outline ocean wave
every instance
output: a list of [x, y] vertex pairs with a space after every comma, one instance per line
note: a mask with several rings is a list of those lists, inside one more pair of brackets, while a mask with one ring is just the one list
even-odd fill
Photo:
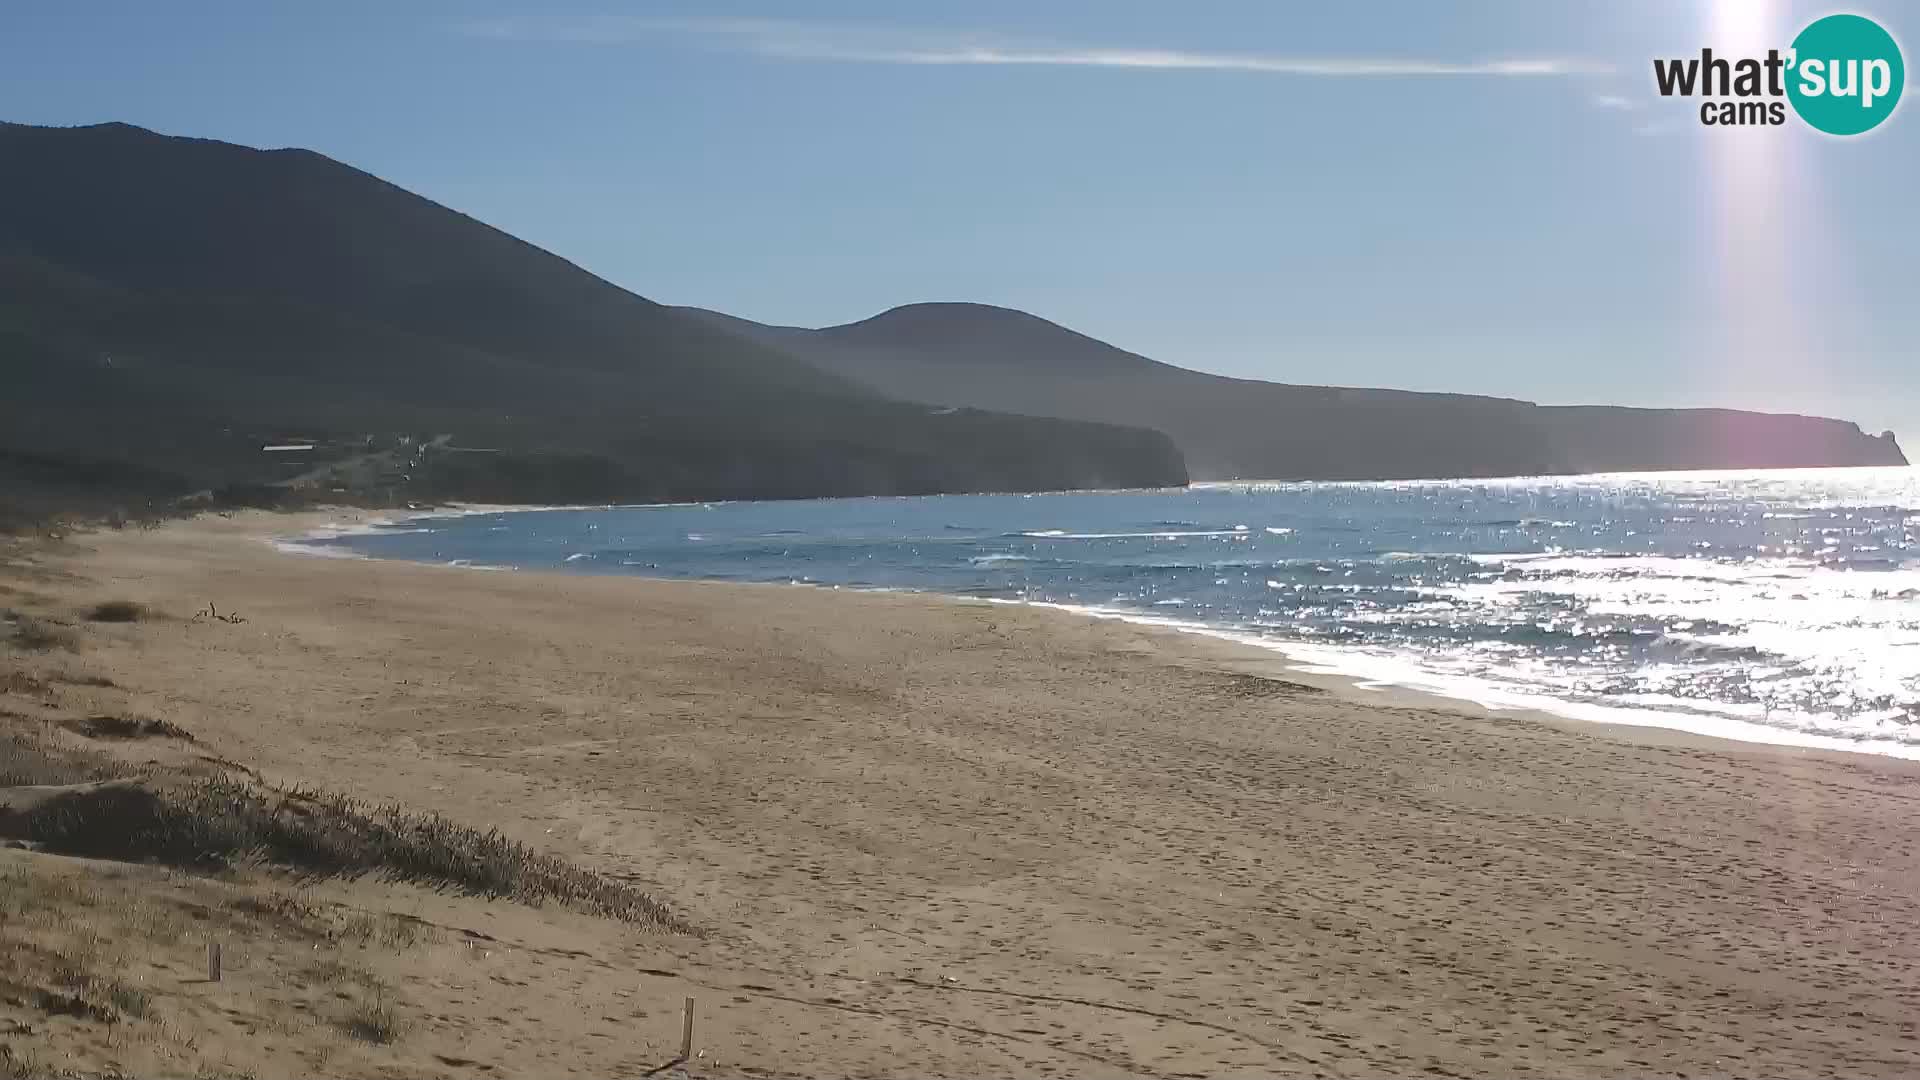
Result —
[[1031, 556], [1007, 553], [999, 553], [968, 557], [967, 561], [971, 564], [977, 566], [997, 565], [1006, 563], [1029, 562], [1034, 561]]
[[1383, 563], [1440, 562], [1467, 562], [1472, 561], [1470, 557], [1446, 553], [1389, 550], [1369, 553], [1368, 560]]
[[1552, 549], [1543, 552], [1487, 553], [1467, 553], [1462, 556], [1470, 561], [1484, 565], [1496, 566], [1511, 563], [1539, 561], [1563, 556], [1564, 552], [1558, 549]]
[[285, 553], [313, 557], [344, 559], [364, 559], [369, 557], [361, 552], [348, 547], [317, 543], [309, 543], [296, 540], [274, 540], [270, 542], [276, 550]]
[[1244, 526], [1237, 526], [1232, 529], [1220, 530], [1084, 533], [1072, 533], [1059, 530], [1042, 530], [1005, 534], [1032, 539], [1063, 540], [1140, 539], [1168, 539], [1222, 537], [1243, 537], [1249, 535], [1250, 530]]
[[1346, 678], [1361, 690], [1399, 688], [1470, 702], [1495, 711], [1532, 710], [1584, 721], [1670, 729], [1739, 741], [1866, 752], [1920, 760], [1920, 735], [1869, 721], [1846, 724], [1813, 715], [1766, 709], [1729, 709], [1715, 702], [1669, 697], [1622, 704], [1591, 700], [1486, 671], [1470, 672], [1437, 667], [1419, 654], [1355, 645], [1289, 640], [1243, 629], [1147, 614], [1108, 606], [1041, 602], [1035, 605], [1224, 639], [1277, 652], [1301, 665], [1304, 672]]
[[1595, 551], [1550, 551], [1537, 553], [1490, 554], [1476, 553], [1465, 556], [1477, 564], [1495, 567], [1516, 563], [1528, 581], [1550, 577], [1634, 579], [1674, 581], [1745, 582], [1765, 580], [1798, 580], [1818, 567], [1809, 560], [1752, 557], [1722, 558], [1699, 556], [1648, 555]]
[[1748, 660], [1779, 659], [1750, 644], [1725, 635], [1700, 635], [1676, 632], [1669, 632], [1658, 636], [1659, 644], [1670, 647], [1676, 652], [1688, 657], [1706, 660]]

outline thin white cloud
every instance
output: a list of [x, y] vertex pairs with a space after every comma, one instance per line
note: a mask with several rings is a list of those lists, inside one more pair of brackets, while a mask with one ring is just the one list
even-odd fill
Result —
[[1017, 42], [995, 37], [942, 30], [891, 28], [767, 19], [658, 18], [639, 16], [505, 18], [463, 25], [465, 33], [499, 39], [611, 44], [640, 42], [667, 36], [703, 38], [733, 50], [786, 59], [908, 65], [1011, 65], [1195, 71], [1226, 71], [1317, 77], [1429, 77], [1452, 76], [1541, 77], [1606, 74], [1607, 65], [1565, 56], [1464, 61], [1374, 57], [1317, 57], [1156, 49], [1091, 47]]
[[1632, 99], [1623, 96], [1611, 94], [1599, 94], [1594, 97], [1593, 102], [1597, 108], [1627, 111], [1633, 111], [1639, 109], [1640, 103]]

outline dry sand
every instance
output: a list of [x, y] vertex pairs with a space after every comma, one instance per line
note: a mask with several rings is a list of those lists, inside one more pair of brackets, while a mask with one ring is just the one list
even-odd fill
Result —
[[[126, 689], [89, 691], [192, 730], [202, 751], [247, 764], [274, 781], [311, 783], [481, 822], [653, 888], [708, 934], [664, 937], [562, 913], [449, 900], [425, 914], [485, 930], [495, 954], [482, 974], [445, 958], [393, 973], [420, 1020], [395, 1052], [407, 1076], [627, 1075], [672, 1057], [683, 993], [700, 999], [697, 1075], [1920, 1075], [1920, 868], [1914, 838], [1920, 765], [1867, 756], [1798, 751], [1490, 714], [1300, 678], [1257, 649], [1050, 611], [899, 595], [506, 572], [287, 556], [261, 541], [302, 521], [247, 515], [79, 538], [19, 591], [56, 608], [126, 597], [172, 617], [93, 630], [75, 663], [108, 673]], [[245, 623], [188, 619], [211, 601]]]

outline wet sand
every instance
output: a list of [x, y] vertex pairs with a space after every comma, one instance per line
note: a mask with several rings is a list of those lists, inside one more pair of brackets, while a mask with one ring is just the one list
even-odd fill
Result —
[[[701, 997], [700, 1075], [1920, 1075], [1920, 863], [1914, 847], [1920, 764], [1487, 712], [1301, 676], [1252, 647], [1046, 610], [902, 595], [475, 570], [285, 555], [262, 540], [312, 522], [246, 514], [76, 539], [15, 588], [55, 607], [126, 597], [170, 617], [95, 632], [76, 663], [112, 675], [121, 706], [181, 723], [211, 752], [282, 782], [305, 782], [481, 822], [650, 886], [708, 934], [655, 938], [579, 919], [513, 924], [529, 963], [472, 1018], [441, 1016], [475, 1067], [434, 1066], [442, 1075], [601, 1074], [651, 1062], [677, 1042], [680, 995]], [[191, 620], [210, 601], [244, 623]]]

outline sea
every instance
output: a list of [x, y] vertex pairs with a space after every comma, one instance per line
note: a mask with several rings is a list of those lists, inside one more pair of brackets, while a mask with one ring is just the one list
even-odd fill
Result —
[[1345, 675], [1362, 687], [1415, 689], [1500, 709], [1537, 709], [1579, 719], [1657, 726], [1744, 740], [1920, 757], [1920, 468], [1631, 474], [1379, 483], [1211, 483], [1183, 489], [706, 503], [432, 514], [302, 537], [283, 546], [306, 553], [436, 562], [469, 567], [912, 591], [1033, 604], [1232, 638], [1278, 651], [1306, 670]]

